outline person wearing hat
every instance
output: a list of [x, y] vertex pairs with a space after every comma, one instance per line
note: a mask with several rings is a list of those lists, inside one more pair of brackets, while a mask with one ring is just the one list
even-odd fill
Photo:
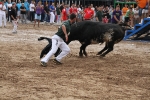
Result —
[[0, 8], [0, 27], [2, 27], [2, 18], [4, 22], [4, 27], [6, 27], [6, 5], [5, 7], [3, 0], [0, 4], [1, 5]]

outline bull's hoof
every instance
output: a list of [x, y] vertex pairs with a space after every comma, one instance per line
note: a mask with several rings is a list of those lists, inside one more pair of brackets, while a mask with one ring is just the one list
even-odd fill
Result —
[[84, 53], [85, 57], [86, 57], [89, 55], [85, 54]]
[[101, 58], [105, 57], [105, 55], [101, 54], [100, 56]]
[[99, 52], [95, 55], [100, 55], [103, 54]]
[[79, 54], [79, 57], [83, 57], [83, 54]]

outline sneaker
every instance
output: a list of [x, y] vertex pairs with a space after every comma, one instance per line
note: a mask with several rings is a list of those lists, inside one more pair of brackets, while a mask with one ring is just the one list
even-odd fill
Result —
[[56, 64], [60, 65], [63, 64], [55, 59], [52, 61]]
[[40, 62], [41, 66], [46, 67], [47, 65], [47, 63], [46, 63], [42, 61]]
[[17, 33], [17, 31], [15, 32], [11, 32], [15, 34], [16, 33]]

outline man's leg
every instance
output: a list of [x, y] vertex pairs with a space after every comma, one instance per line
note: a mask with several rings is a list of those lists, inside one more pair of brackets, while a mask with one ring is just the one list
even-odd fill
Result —
[[56, 58], [56, 60], [60, 62], [62, 58], [66, 56], [68, 53], [69, 55], [70, 50], [69, 46], [64, 42], [59, 46], [62, 51]]
[[41, 62], [43, 62], [47, 63], [50, 58], [55, 54], [59, 46], [58, 40], [54, 39], [52, 39], [52, 48], [51, 49], [44, 58], [41, 59]]
[[26, 14], [23, 14], [24, 19], [25, 21], [25, 25], [27, 23], [27, 19]]
[[3, 16], [4, 23], [4, 27], [6, 27], [6, 12]]
[[139, 12], [140, 20], [141, 21], [140, 24], [141, 24], [143, 20], [143, 16], [144, 10], [141, 8], [139, 8]]
[[11, 32], [15, 33], [16, 31], [16, 24], [14, 20], [12, 20], [13, 26], [13, 31]]
[[24, 14], [22, 14], [20, 15], [22, 24], [23, 24], [23, 18]]

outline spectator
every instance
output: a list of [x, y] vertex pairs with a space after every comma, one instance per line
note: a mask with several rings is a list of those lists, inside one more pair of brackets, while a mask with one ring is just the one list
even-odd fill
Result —
[[93, 21], [95, 21], [95, 14], [96, 16], [95, 7], [94, 9], [93, 4], [91, 4], [91, 8], [94, 12], [94, 14], [92, 20]]
[[8, 5], [7, 3], [8, 11], [8, 17], [7, 21], [11, 22], [11, 16], [10, 16], [12, 4], [10, 1], [11, 0], [8, 0]]
[[122, 19], [124, 22], [124, 17], [128, 9], [128, 5], [126, 3], [125, 5], [122, 9]]
[[64, 3], [63, 1], [60, 7], [60, 8], [61, 13], [64, 8]]
[[142, 10], [146, 7], [147, 1], [148, 0], [136, 0], [137, 4], [139, 8], [139, 14], [141, 22], [140, 25], [142, 23], [144, 16], [144, 14], [142, 14]]
[[34, 11], [35, 8], [34, 1], [31, 1], [30, 8], [30, 21], [32, 22], [34, 19], [34, 13], [35, 9]]
[[103, 19], [103, 23], [108, 23], [109, 20], [106, 15]]
[[5, 14], [6, 12], [6, 17], [8, 17], [8, 6], [7, 8], [8, 2], [7, 4], [6, 0], [4, 0], [4, 4], [6, 8]]
[[41, 14], [41, 22], [44, 22], [44, 18], [45, 14], [44, 11], [44, 7], [45, 6], [41, 5], [42, 9]]
[[20, 6], [21, 19], [22, 25], [23, 23], [23, 19], [25, 21], [25, 25], [27, 23], [26, 18], [26, 9], [24, 5], [24, 4], [23, 2], [21, 8]]
[[39, 22], [40, 24], [42, 10], [41, 3], [39, 1], [37, 5], [35, 8], [35, 13], [36, 11], [35, 16], [35, 21], [34, 26], [34, 28], [37, 20], [38, 22], [38, 28], [39, 26]]
[[91, 5], [88, 5], [88, 8], [85, 8], [83, 18], [85, 20], [91, 20], [92, 19], [94, 15], [94, 11], [91, 9]]
[[62, 12], [61, 21], [63, 22], [67, 20], [68, 18], [67, 17], [66, 6], [68, 5], [64, 5]]
[[79, 5], [77, 7], [77, 17], [81, 22], [82, 20], [82, 13], [83, 13]]
[[6, 12], [5, 14], [6, 10], [6, 7], [4, 3], [4, 2], [3, 0], [1, 5], [0, 3], [1, 7], [0, 5], [0, 27], [2, 27], [2, 18], [4, 22], [4, 27], [6, 27]]
[[70, 8], [68, 4], [67, 3], [66, 7], [67, 19], [69, 19], [69, 14]]
[[55, 18], [55, 7], [53, 2], [52, 5], [49, 7], [50, 11], [50, 24], [56, 23], [54, 22]]
[[60, 13], [61, 13], [60, 9], [60, 5], [58, 4], [56, 8], [57, 19], [56, 23], [57, 21], [57, 24], [60, 24], [61, 22], [61, 18]]
[[102, 18], [103, 14], [102, 9], [103, 11], [102, 7], [98, 7], [98, 11], [96, 13], [96, 21], [101, 22], [102, 22]]
[[29, 4], [27, 0], [24, 0], [24, 5], [26, 9], [26, 18], [30, 20], [30, 8]]
[[16, 6], [18, 7], [17, 16], [20, 20], [20, 8], [22, 5], [20, 0], [18, 0], [18, 2]]
[[129, 26], [133, 27], [133, 21], [134, 11], [133, 13], [131, 6], [128, 11], [126, 13], [125, 18], [125, 22], [129, 24], [127, 25], [131, 25]]
[[134, 24], [138, 24], [139, 22], [139, 11], [138, 6], [137, 6], [134, 11]]
[[69, 11], [69, 15], [73, 13], [77, 15], [77, 8], [73, 2], [72, 5]]
[[47, 3], [46, 6], [44, 7], [45, 17], [44, 15], [45, 19], [44, 17], [44, 22], [47, 22], [47, 18], [49, 14], [49, 10], [48, 5]]
[[116, 24], [121, 22], [122, 18], [121, 19], [122, 13], [120, 10], [120, 6], [116, 6], [116, 10], [114, 10], [112, 16], [113, 16], [112, 19], [112, 23]]
[[10, 14], [13, 25], [14, 26], [13, 29], [12, 33], [17, 33], [17, 15], [16, 4], [14, 3], [13, 2], [12, 7]]

